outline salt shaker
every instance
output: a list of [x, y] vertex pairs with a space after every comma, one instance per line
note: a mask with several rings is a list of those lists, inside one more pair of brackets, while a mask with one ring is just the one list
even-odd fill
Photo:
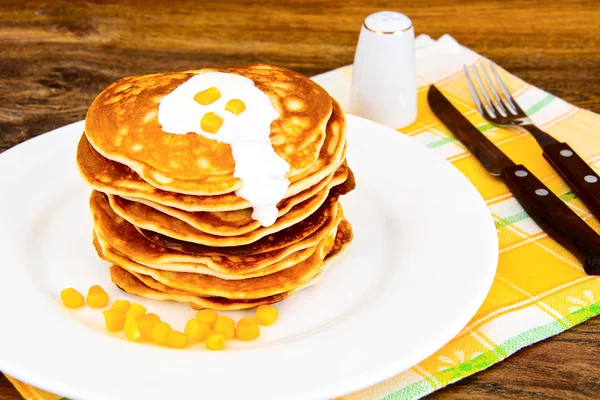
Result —
[[360, 34], [354, 61], [351, 90], [351, 113], [367, 118], [396, 129], [404, 127], [415, 121], [417, 113], [417, 91], [415, 61], [414, 30], [411, 19], [401, 13], [390, 11], [383, 11], [369, 15], [364, 21]]

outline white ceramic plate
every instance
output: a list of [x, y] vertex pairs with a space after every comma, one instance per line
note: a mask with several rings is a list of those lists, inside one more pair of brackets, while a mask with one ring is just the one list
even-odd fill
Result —
[[[354, 229], [355, 239], [345, 255], [327, 272], [319, 284], [297, 294], [279, 305], [280, 319], [271, 327], [263, 328], [259, 340], [248, 343], [231, 341], [227, 351], [209, 352], [200, 344], [182, 351], [128, 342], [123, 335], [106, 333], [100, 309], [67, 310], [61, 303], [60, 290], [73, 286], [85, 294], [92, 284], [102, 284], [112, 299], [123, 298], [139, 301], [180, 331], [195, 312], [184, 305], [143, 299], [120, 292], [110, 281], [107, 263], [99, 260], [91, 244], [92, 225], [87, 203], [90, 190], [79, 176], [75, 163], [76, 145], [84, 125], [75, 123], [28, 141], [0, 155], [0, 326], [0, 370], [35, 386], [70, 398], [87, 399], [260, 398], [264, 399], [329, 398], [361, 389], [399, 373], [432, 354], [459, 332], [479, 308], [491, 285], [497, 264], [497, 239], [492, 218], [477, 191], [455, 168], [431, 152], [393, 130], [350, 115], [348, 161], [356, 176], [357, 189], [343, 198], [345, 212]], [[227, 313], [236, 319], [251, 312]]]

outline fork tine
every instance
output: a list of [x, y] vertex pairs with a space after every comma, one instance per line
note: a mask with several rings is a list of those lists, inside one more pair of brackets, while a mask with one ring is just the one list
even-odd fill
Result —
[[496, 110], [493, 106], [491, 102], [491, 100], [483, 84], [478, 71], [477, 66], [473, 63], [472, 67], [476, 79], [483, 95], [485, 103], [485, 105], [493, 118], [496, 118]]
[[487, 112], [484, 109], [480, 98], [475, 88], [466, 65], [463, 65], [463, 69], [465, 76], [466, 76], [469, 89], [471, 96], [477, 107], [477, 108], [482, 115], [486, 116]]
[[499, 113], [500, 114], [504, 117], [508, 116], [507, 110], [506, 110], [502, 101], [497, 91], [490, 78], [484, 65], [482, 63], [481, 69], [483, 70], [483, 74], [487, 82], [489, 88], [492, 94], [496, 101], [495, 105], [492, 101], [492, 103], [497, 107], [495, 107]]
[[517, 115], [519, 110], [520, 110], [514, 99], [510, 93], [508, 89], [500, 77], [495, 67], [495, 64], [490, 61], [489, 63], [496, 80], [502, 91], [504, 95], [507, 100], [507, 107], [512, 114]]

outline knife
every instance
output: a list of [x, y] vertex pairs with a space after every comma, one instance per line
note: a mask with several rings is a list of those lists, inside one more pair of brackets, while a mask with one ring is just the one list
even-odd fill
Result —
[[443, 123], [467, 148], [492, 175], [500, 177], [509, 188], [515, 197], [532, 218], [549, 236], [576, 256], [583, 265], [585, 272], [589, 275], [600, 275], [600, 236], [552, 192], [523, 165], [516, 164], [465, 118], [433, 84], [428, 91], [428, 102], [433, 112]]

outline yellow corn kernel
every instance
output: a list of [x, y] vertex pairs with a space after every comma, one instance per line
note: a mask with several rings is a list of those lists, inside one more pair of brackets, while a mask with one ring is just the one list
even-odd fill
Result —
[[131, 306], [126, 313], [126, 318], [134, 318], [134, 319], [141, 316], [146, 313], [147, 309], [143, 306], [139, 304], [134, 302]]
[[216, 321], [218, 317], [218, 313], [213, 310], [205, 309], [197, 312], [196, 317], [197, 320], [201, 322], [207, 323], [211, 329], [213, 328]]
[[126, 317], [124, 324], [124, 331], [127, 338], [128, 339], [132, 341], [136, 341], [140, 339], [141, 335], [140, 329], [135, 317]]
[[78, 308], [84, 306], [84, 299], [83, 295], [76, 290], [72, 288], [68, 288], [61, 291], [61, 298], [65, 306], [69, 308]]
[[225, 337], [223, 334], [215, 332], [211, 332], [207, 337], [205, 341], [205, 343], [206, 347], [210, 350], [220, 350], [224, 349], [226, 341]]
[[120, 331], [124, 329], [125, 317], [125, 313], [119, 310], [110, 309], [103, 311], [103, 314], [105, 319], [106, 327], [107, 331], [112, 332], [116, 332]]
[[167, 345], [173, 348], [182, 349], [187, 348], [190, 343], [189, 337], [185, 334], [181, 332], [177, 331], [173, 331], [168, 334], [167, 340]]
[[110, 309], [113, 310], [119, 311], [125, 313], [128, 311], [131, 306], [131, 305], [130, 301], [126, 300], [117, 300], [111, 305]]
[[230, 318], [221, 314], [217, 319], [214, 326], [214, 332], [220, 333], [224, 335], [227, 340], [232, 340], [235, 335], [235, 322]]
[[249, 317], [244, 317], [238, 321], [236, 328], [236, 334], [239, 339], [243, 341], [250, 341], [255, 339], [259, 337], [260, 333], [260, 329], [256, 322], [253, 318]]
[[164, 322], [160, 322], [153, 327], [152, 334], [152, 339], [154, 343], [161, 345], [167, 345], [168, 338], [169, 334], [173, 331], [169, 324]]
[[218, 100], [221, 96], [219, 89], [215, 87], [212, 87], [197, 93], [194, 97], [195, 101], [202, 105], [208, 105]]
[[208, 133], [213, 133], [211, 134], [217, 133], [221, 126], [223, 122], [223, 118], [216, 114], [217, 113], [209, 112], [202, 117], [200, 125], [202, 130]]
[[86, 299], [86, 303], [91, 307], [96, 308], [100, 308], [105, 307], [108, 303], [109, 298], [106, 292], [98, 285], [94, 285], [88, 290], [88, 294]]
[[184, 333], [188, 336], [192, 342], [196, 342], [203, 341], [207, 337], [210, 332], [211, 328], [207, 323], [198, 321], [197, 319], [190, 319], [186, 324], [184, 329]]
[[160, 317], [156, 314], [151, 313], [145, 314], [137, 318], [137, 322], [139, 326], [142, 338], [149, 341], [153, 341], [152, 335], [153, 329], [157, 324], [161, 322]]
[[225, 110], [230, 112], [236, 115], [240, 114], [246, 110], [246, 107], [244, 102], [238, 99], [232, 99], [227, 102], [225, 106]]
[[268, 326], [275, 322], [278, 317], [278, 310], [275, 306], [269, 305], [262, 305], [257, 307], [254, 318], [258, 325]]

